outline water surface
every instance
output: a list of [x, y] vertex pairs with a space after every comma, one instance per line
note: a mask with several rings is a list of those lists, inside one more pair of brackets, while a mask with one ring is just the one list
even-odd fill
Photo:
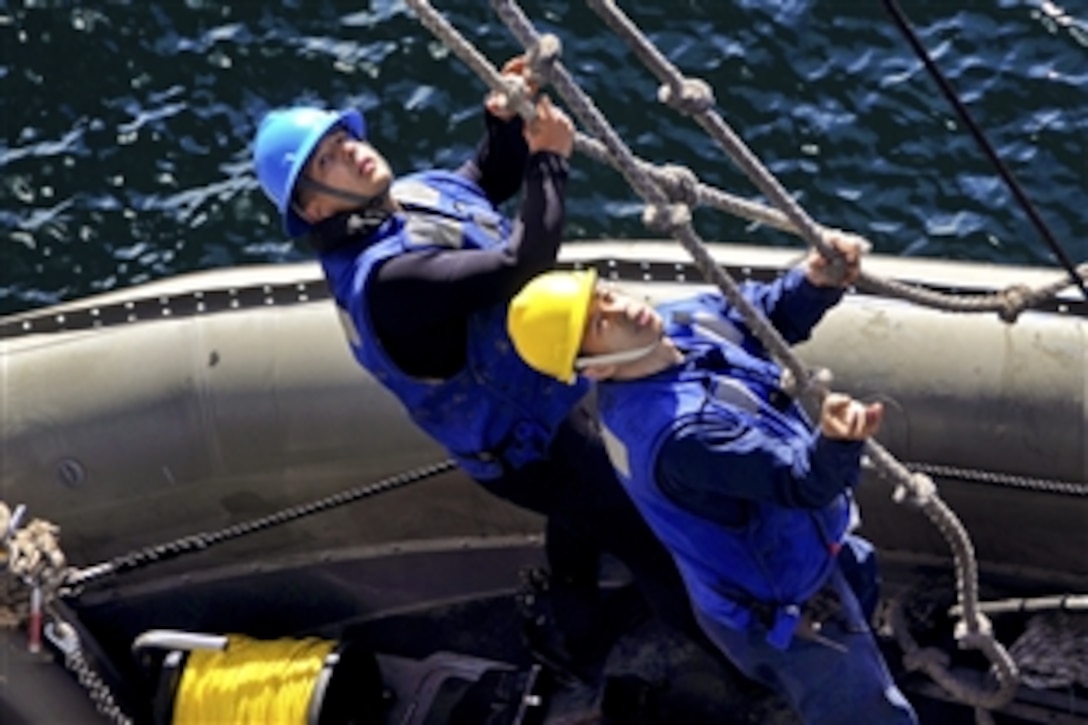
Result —
[[[402, 2], [323, 0], [219, 3], [205, 0], [83, 3], [42, 0], [0, 1], [0, 313], [8, 313], [185, 272], [245, 263], [306, 259], [306, 250], [284, 237], [250, 170], [250, 145], [257, 121], [269, 108], [302, 102], [363, 109], [375, 142], [400, 172], [433, 165], [454, 165], [469, 153], [481, 130], [479, 111], [484, 85], [422, 27]], [[868, 235], [879, 253], [1055, 266], [1054, 259], [881, 7], [871, 0], [695, 0], [664, 2], [644, 0], [620, 4], [674, 64], [711, 84], [725, 119], [816, 220]], [[1088, 260], [1088, 9], [1045, 2], [903, 0], [917, 32], [1073, 260]], [[563, 61], [638, 155], [655, 162], [688, 165], [708, 182], [747, 197], [756, 190], [694, 122], [657, 103], [655, 79], [593, 13], [578, 3], [537, 0], [522, 5], [541, 30], [557, 32], [564, 44]], [[641, 202], [616, 171], [579, 157], [570, 190], [569, 237], [579, 239], [651, 236], [640, 221]], [[436, 2], [457, 28], [496, 64], [521, 50], [484, 2]], [[702, 209], [695, 220], [703, 238], [798, 246], [798, 239]]]

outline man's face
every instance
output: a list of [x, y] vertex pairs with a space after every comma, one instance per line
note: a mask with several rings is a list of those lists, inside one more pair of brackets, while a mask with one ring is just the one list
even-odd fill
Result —
[[[337, 127], [326, 134], [316, 147], [302, 173], [306, 177], [330, 187], [368, 198], [382, 194], [387, 190], [392, 180], [392, 172], [387, 162], [376, 149], [367, 142], [356, 139], [345, 128]], [[323, 220], [337, 213], [358, 208], [360, 203], [318, 191], [308, 195], [303, 210], [311, 223]]]
[[608, 283], [598, 282], [591, 303], [582, 342], [581, 355], [591, 356], [630, 350], [644, 347], [661, 339], [663, 331], [663, 320], [654, 308], [644, 301], [617, 290]]

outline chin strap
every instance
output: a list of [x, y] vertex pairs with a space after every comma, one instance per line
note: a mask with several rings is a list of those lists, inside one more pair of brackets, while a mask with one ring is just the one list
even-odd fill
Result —
[[[300, 176], [296, 183], [301, 187], [315, 191], [353, 203], [361, 209], [365, 209], [380, 206], [388, 195], [392, 184], [391, 179], [378, 194], [370, 196], [358, 194], [328, 185], [306, 176]], [[301, 215], [301, 210], [296, 206], [295, 211]]]
[[591, 366], [622, 364], [637, 361], [652, 353], [662, 343], [659, 339], [647, 345], [629, 350], [592, 356], [577, 357], [573, 363], [576, 370], [584, 369]]

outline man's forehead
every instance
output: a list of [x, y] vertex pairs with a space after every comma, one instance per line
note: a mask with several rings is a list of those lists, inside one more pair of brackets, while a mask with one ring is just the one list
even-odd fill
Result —
[[346, 137], [352, 137], [350, 132], [344, 125], [335, 125], [328, 130], [321, 139], [318, 146], [322, 147], [342, 141]]
[[315, 147], [306, 165], [308, 169], [313, 169], [317, 163], [317, 157], [322, 153], [328, 152], [344, 141], [345, 137], [354, 138], [349, 129], [342, 125], [336, 125], [329, 129], [319, 141]]
[[589, 307], [591, 314], [595, 314], [606, 297], [614, 296], [619, 291], [613, 281], [599, 279], [595, 281], [593, 292], [589, 297]]

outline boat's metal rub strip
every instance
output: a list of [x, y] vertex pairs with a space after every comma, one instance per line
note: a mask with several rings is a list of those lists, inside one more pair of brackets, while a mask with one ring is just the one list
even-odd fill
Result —
[[[267, 307], [284, 307], [329, 299], [330, 295], [324, 279], [308, 280], [236, 286], [132, 298], [111, 303], [48, 309], [0, 318], [0, 340], [35, 334], [45, 334], [92, 329], [154, 320], [182, 318]], [[701, 275], [692, 263], [600, 258], [560, 263], [561, 268], [595, 268], [602, 277], [618, 281], [688, 283], [703, 283]], [[1031, 309], [1062, 315], [1088, 318], [1088, 302], [1078, 299], [1050, 298]], [[769, 280], [782, 273], [779, 267], [749, 266], [725, 266], [726, 271], [737, 279]], [[958, 288], [912, 283], [947, 295], [966, 294], [971, 295], [986, 294], [987, 290]]]

